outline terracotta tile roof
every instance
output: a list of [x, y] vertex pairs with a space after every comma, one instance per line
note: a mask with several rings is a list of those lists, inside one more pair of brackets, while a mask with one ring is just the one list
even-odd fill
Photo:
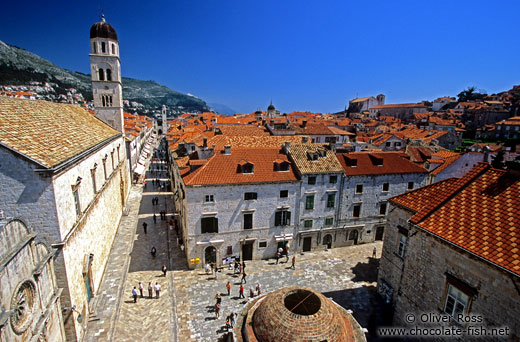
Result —
[[353, 153], [349, 153], [337, 154], [337, 158], [341, 164], [347, 176], [362, 175], [400, 174], [407, 173], [427, 173], [427, 170], [417, 165], [410, 161], [405, 153], [393, 152], [355, 152]]
[[337, 135], [342, 135], [355, 136], [355, 133], [352, 133], [336, 127], [332, 126], [328, 126], [328, 128], [331, 132], [332, 134]]
[[[231, 155], [226, 155], [221, 152], [218, 152], [207, 160], [205, 164], [183, 178], [186, 185], [209, 185], [230, 184], [253, 183], [280, 182], [298, 181], [291, 164], [289, 163], [289, 171], [274, 171], [274, 161], [278, 159], [288, 161], [287, 156], [281, 152], [280, 148], [274, 149], [265, 148], [261, 149], [247, 148], [241, 149], [231, 148]], [[249, 163], [254, 165], [254, 173], [248, 174], [239, 172], [239, 163]]]
[[262, 126], [248, 125], [215, 125], [216, 128], [220, 129], [223, 135], [234, 136], [270, 136], [269, 132]]
[[517, 117], [512, 117], [507, 119], [507, 120], [498, 122], [495, 124], [500, 125], [510, 125], [514, 126], [516, 125], [520, 125], [520, 116], [515, 116]]
[[294, 129], [294, 130], [296, 134], [311, 135], [333, 135], [333, 134], [329, 128], [325, 124], [321, 123], [307, 123], [305, 127], [294, 125], [290, 128]]
[[512, 175], [505, 171], [491, 168], [488, 163], [480, 163], [461, 179], [450, 179], [392, 198], [392, 202], [412, 210], [416, 214], [409, 220], [421, 228], [491, 262], [520, 276], [520, 177]]
[[302, 143], [302, 135], [296, 136], [234, 136], [216, 135], [208, 140], [208, 147], [212, 147], [214, 144], [216, 150], [223, 150], [224, 146], [228, 145], [232, 147], [241, 148], [251, 147], [252, 148], [281, 148], [285, 142], [296, 143]]
[[[432, 175], [437, 175], [439, 174], [451, 165], [460, 158], [462, 157], [462, 154], [458, 154], [440, 159], [443, 163], [432, 171], [431, 172]], [[430, 162], [439, 161], [436, 159], [430, 159]]]
[[374, 106], [369, 109], [380, 109], [399, 108], [426, 108], [426, 106], [424, 104], [420, 103], [406, 103], [402, 104], [389, 104]]
[[[291, 157], [294, 161], [299, 171], [303, 174], [312, 173], [344, 172], [343, 168], [332, 151], [326, 148], [326, 145], [320, 144], [292, 144], [289, 149]], [[317, 160], [310, 160], [309, 155], [315, 153], [319, 154]], [[326, 156], [319, 156], [320, 151]]]
[[359, 102], [363, 102], [371, 98], [373, 98], [373, 96], [369, 96], [369, 97], [356, 98], [356, 99], [349, 101], [353, 103]]
[[115, 130], [90, 114], [84, 109], [76, 105], [60, 104], [46, 101], [18, 99], [0, 96], [0, 143], [10, 148], [48, 168], [56, 166], [81, 153], [121, 133]]
[[434, 153], [433, 149], [432, 149], [428, 147], [420, 147], [408, 145], [406, 147], [406, 152], [410, 157], [410, 159], [414, 162], [419, 163], [423, 163], [427, 161], [432, 155]]

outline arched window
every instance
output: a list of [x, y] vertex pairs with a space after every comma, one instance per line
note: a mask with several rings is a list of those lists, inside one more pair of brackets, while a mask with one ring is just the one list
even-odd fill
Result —
[[110, 81], [112, 80], [111, 73], [111, 69], [106, 69], [106, 78], [109, 82]]
[[93, 42], [92, 47], [93, 47], [92, 51], [94, 52], [92, 53], [97, 53], [97, 46], [96, 42]]
[[99, 71], [99, 79], [100, 81], [104, 81], [104, 73], [103, 69], [100, 68]]
[[101, 46], [102, 53], [105, 53], [106, 51], [106, 49], [105, 42], [103, 42], [102, 41]]
[[112, 44], [112, 54], [116, 54], [115, 49], [115, 44]]

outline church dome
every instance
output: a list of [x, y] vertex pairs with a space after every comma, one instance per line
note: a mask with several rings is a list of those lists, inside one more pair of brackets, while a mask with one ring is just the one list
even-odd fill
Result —
[[272, 100], [270, 104], [268, 107], [268, 111], [276, 110], [275, 109], [275, 108], [273, 104], [272, 105]]
[[254, 336], [249, 335], [249, 340], [261, 342], [300, 341], [316, 341], [343, 342], [364, 340], [364, 334], [360, 333], [360, 339], [356, 332], [359, 328], [354, 328], [349, 314], [323, 295], [313, 290], [305, 288], [292, 286], [284, 288], [266, 295], [253, 310], [250, 310], [248, 315], [253, 315], [248, 320], [254, 332]]
[[115, 30], [110, 24], [106, 23], [104, 16], [102, 14], [101, 21], [97, 22], [98, 23], [93, 24], [90, 30], [90, 39], [97, 38], [105, 38], [112, 39], [117, 41], [118, 40], [117, 35]]

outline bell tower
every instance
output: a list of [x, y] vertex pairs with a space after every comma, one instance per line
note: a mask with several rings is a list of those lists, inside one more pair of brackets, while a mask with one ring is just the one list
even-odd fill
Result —
[[119, 48], [117, 35], [114, 28], [105, 21], [104, 15], [102, 15], [101, 20], [93, 25], [90, 30], [90, 46], [91, 50], [90, 57], [92, 89], [94, 102], [95, 116], [118, 131], [124, 133], [124, 124], [121, 73], [120, 68]]

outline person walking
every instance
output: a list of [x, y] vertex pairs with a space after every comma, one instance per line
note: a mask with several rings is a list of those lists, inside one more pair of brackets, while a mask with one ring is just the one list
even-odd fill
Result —
[[228, 296], [230, 296], [231, 285], [229, 280], [226, 285], [226, 289], [227, 289]]
[[156, 224], [157, 218], [156, 219], [156, 215], [154, 212], [153, 217], [154, 224]]
[[163, 277], [166, 277], [167, 269], [166, 265], [164, 263], [162, 266], [162, 269], [161, 269], [163, 273]]
[[147, 234], [147, 223], [145, 222], [143, 222], [143, 226], [144, 234]]
[[242, 272], [245, 273], [246, 264], [245, 263], [245, 259], [242, 263]]
[[137, 302], [138, 293], [136, 287], [134, 286], [132, 292], [134, 304], [135, 303]]
[[377, 249], [378, 248], [374, 247], [372, 255], [372, 258], [376, 258], [377, 250]]
[[254, 288], [250, 288], [250, 298], [254, 298], [255, 297], [255, 293], [253, 289]]
[[235, 261], [234, 272], [235, 273], [239, 272], [237, 273], [239, 273], [240, 266], [238, 265], [240, 265], [238, 261]]
[[211, 269], [209, 264], [207, 262], [205, 265], [205, 273], [207, 274], [209, 273]]
[[294, 254], [292, 258], [292, 263], [291, 267], [294, 271], [295, 267], [295, 264], [296, 258]]
[[158, 299], [160, 296], [160, 292], [161, 288], [160, 283], [159, 285], [157, 281], [154, 287], [156, 295], [156, 299]]
[[217, 306], [219, 304], [221, 304], [222, 298], [219, 292], [217, 292], [215, 297], [214, 298], [216, 301]]
[[235, 323], [235, 314], [232, 312], [230, 315], [230, 321], [231, 327], [234, 327]]
[[257, 295], [260, 295], [261, 293], [261, 284], [259, 283], [258, 282], [256, 287]]
[[246, 275], [245, 269], [242, 274], [241, 284], [242, 282], [247, 283], [246, 279], [247, 273]]
[[143, 298], [144, 298], [143, 293], [143, 286], [141, 282], [139, 282], [138, 287], [140, 293], [140, 297]]
[[279, 262], [280, 256], [280, 252], [277, 252], [275, 257], [276, 259], [276, 264], [280, 263]]
[[148, 291], [149, 299], [152, 299], [153, 295], [153, 287], [151, 283], [152, 282], [149, 282], [148, 287]]
[[221, 306], [219, 302], [217, 305], [216, 303], [216, 311], [215, 309], [216, 318], [219, 318]]
[[290, 255], [289, 249], [288, 251], [287, 249], [286, 256], [286, 262], [284, 263], [288, 263]]
[[241, 283], [239, 290], [239, 298], [245, 298], [244, 293], [244, 288], [242, 284]]
[[217, 266], [215, 269], [215, 280], [218, 280], [218, 274], [219, 270]]

